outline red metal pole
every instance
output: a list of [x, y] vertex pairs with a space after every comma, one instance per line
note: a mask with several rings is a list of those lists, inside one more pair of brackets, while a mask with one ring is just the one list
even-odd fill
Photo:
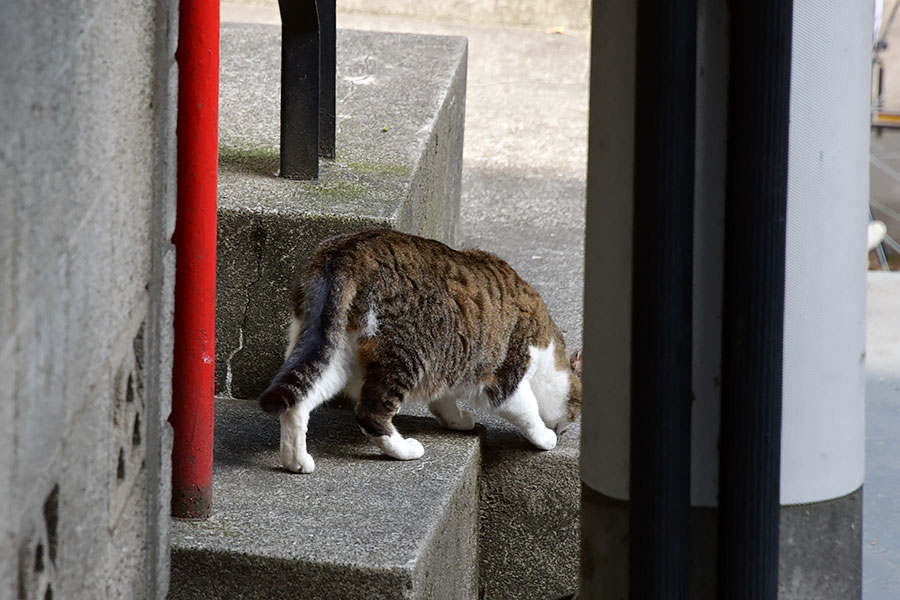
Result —
[[176, 54], [179, 70], [177, 130], [177, 220], [173, 240], [176, 246], [173, 389], [173, 404], [170, 419], [174, 432], [172, 464], [172, 516], [184, 518], [207, 518], [210, 514], [212, 501], [215, 329], [217, 173], [219, 33], [219, 0], [180, 0], [178, 48]]

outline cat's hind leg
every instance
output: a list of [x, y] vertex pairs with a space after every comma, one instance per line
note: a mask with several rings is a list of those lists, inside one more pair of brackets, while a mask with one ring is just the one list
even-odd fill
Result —
[[393, 425], [392, 419], [398, 410], [403, 399], [408, 392], [397, 380], [396, 374], [387, 374], [381, 369], [368, 370], [360, 394], [360, 399], [356, 406], [356, 417], [358, 425], [374, 444], [390, 457], [401, 460], [410, 460], [417, 459], [424, 455], [424, 448], [418, 440], [411, 438], [404, 438]]
[[456, 398], [450, 394], [446, 394], [428, 403], [428, 407], [435, 418], [443, 427], [450, 429], [465, 431], [472, 430], [475, 425], [475, 421], [471, 413], [458, 407]]
[[315, 462], [307, 450], [306, 439], [310, 413], [320, 405], [334, 396], [345, 386], [354, 368], [353, 362], [355, 358], [351, 353], [351, 344], [349, 340], [343, 339], [324, 367], [316, 374], [305, 394], [293, 405], [280, 415], [281, 432], [280, 439], [280, 454], [284, 468], [290, 471], [300, 473], [311, 473], [315, 467]]
[[315, 469], [315, 462], [306, 449], [306, 437], [310, 412], [307, 407], [302, 404], [297, 404], [280, 415], [281, 429], [280, 454], [284, 468], [293, 472], [310, 473]]
[[546, 426], [540, 416], [537, 400], [529, 382], [523, 378], [512, 394], [493, 409], [495, 413], [504, 418], [520, 429], [526, 438], [539, 449], [548, 450], [554, 448], [557, 442], [557, 435]]

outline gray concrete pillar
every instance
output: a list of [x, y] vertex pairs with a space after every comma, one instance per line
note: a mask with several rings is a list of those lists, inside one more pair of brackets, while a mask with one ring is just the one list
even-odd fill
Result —
[[[866, 3], [816, 3], [811, 0], [795, 0], [787, 225], [779, 578], [779, 598], [847, 599], [861, 596], [861, 493], [864, 458], [865, 223], [868, 191], [868, 140], [871, 13]], [[632, 202], [636, 9], [629, 0], [594, 2], [587, 209], [584, 336], [585, 392], [582, 444], [582, 598], [628, 598], [628, 573], [630, 362], [631, 334]], [[728, 11], [723, 0], [701, 0], [698, 24], [697, 154], [695, 221], [691, 523], [691, 599], [716, 597], [719, 390], [721, 335], [721, 302], [728, 66]]]

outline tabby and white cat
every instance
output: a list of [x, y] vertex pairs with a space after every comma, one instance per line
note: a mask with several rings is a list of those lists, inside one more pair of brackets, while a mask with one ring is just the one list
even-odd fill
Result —
[[503, 260], [479, 250], [456, 251], [439, 242], [386, 230], [336, 236], [321, 244], [292, 295], [293, 315], [285, 364], [258, 400], [264, 411], [281, 416], [281, 459], [286, 470], [311, 473], [315, 465], [305, 446], [309, 412], [343, 390], [355, 403], [356, 421], [364, 433], [387, 455], [405, 461], [423, 456], [424, 448], [416, 439], [402, 437], [391, 423], [403, 400], [424, 400], [437, 420], [445, 427], [466, 431], [475, 427], [471, 413], [458, 408], [457, 401], [486, 407], [514, 424], [535, 447], [548, 451], [556, 445], [557, 437], [581, 412], [580, 352], [568, 359], [561, 334], [553, 323], [539, 294]]

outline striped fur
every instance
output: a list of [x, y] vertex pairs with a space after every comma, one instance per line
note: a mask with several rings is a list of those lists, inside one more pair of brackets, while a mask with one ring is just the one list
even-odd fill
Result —
[[314, 465], [304, 448], [309, 412], [342, 389], [356, 401], [357, 424], [387, 455], [402, 459], [418, 458], [424, 451], [418, 441], [402, 438], [390, 422], [404, 400], [425, 400], [441, 424], [461, 430], [475, 425], [470, 414], [458, 408], [457, 401], [483, 406], [511, 420], [538, 448], [553, 448], [557, 434], [579, 415], [581, 399], [580, 359], [568, 360], [563, 339], [539, 295], [501, 259], [478, 250], [456, 251], [436, 241], [384, 230], [338, 236], [322, 243], [293, 293], [292, 335], [285, 364], [259, 399], [262, 408], [282, 419], [282, 459], [289, 470], [309, 472]]

